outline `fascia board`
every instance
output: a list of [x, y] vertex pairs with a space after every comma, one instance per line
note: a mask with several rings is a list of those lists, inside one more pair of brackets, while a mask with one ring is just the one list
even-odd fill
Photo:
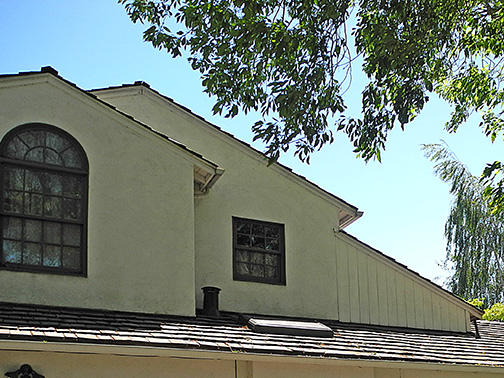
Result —
[[168, 348], [152, 346], [139, 346], [135, 345], [121, 346], [106, 344], [77, 343], [42, 341], [36, 341], [0, 340], [0, 351], [33, 352], [46, 352], [94, 355], [114, 355], [136, 357], [163, 357], [193, 359], [262, 362], [269, 362], [316, 365], [359, 367], [366, 368], [415, 369], [429, 371], [465, 372], [470, 373], [504, 373], [504, 366], [484, 365], [462, 365], [424, 362], [390, 361], [362, 359], [319, 357], [298, 355], [294, 356], [276, 355], [261, 353], [240, 353], [229, 351], [215, 351]]
[[[189, 109], [177, 103], [172, 99], [165, 96], [145, 85], [128, 85], [120, 87], [115, 87], [91, 90], [90, 92], [96, 94], [104, 99], [123, 96], [143, 94], [152, 101], [179, 113], [182, 117], [197, 121], [201, 125], [203, 130], [235, 148], [264, 165], [268, 165], [267, 159], [264, 154], [247, 143], [240, 140], [230, 133], [223, 130], [218, 126], [208, 121], [202, 117], [194, 113]], [[289, 168], [279, 163], [275, 163], [270, 166], [274, 171], [306, 189], [320, 198], [348, 214], [354, 219], [344, 224], [341, 228], [345, 227], [357, 220], [363, 213], [358, 210], [358, 208], [348, 203], [331, 193], [323, 189], [316, 184], [310, 181], [304, 177], [294, 172]]]
[[155, 130], [109, 104], [90, 93], [79, 88], [75, 85], [59, 77], [49, 73], [35, 73], [27, 75], [0, 77], [0, 88], [7, 87], [34, 85], [46, 83], [54, 86], [76, 99], [97, 110], [105, 115], [114, 119], [124, 126], [134, 130], [143, 135], [170, 147], [177, 155], [215, 174], [221, 169], [217, 165], [196, 152], [191, 150], [182, 144]]
[[462, 308], [478, 318], [481, 318], [483, 312], [469, 304], [452, 293], [414, 271], [378, 250], [350, 235], [345, 232], [335, 232], [335, 236], [357, 247], [369, 256], [378, 260], [385, 265], [397, 271], [411, 279], [415, 282], [430, 290], [432, 290], [450, 302], [457, 306]]

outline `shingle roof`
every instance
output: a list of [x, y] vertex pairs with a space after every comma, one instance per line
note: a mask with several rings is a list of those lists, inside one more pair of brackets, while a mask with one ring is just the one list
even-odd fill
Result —
[[226, 313], [219, 319], [200, 317], [181, 317], [149, 314], [4, 303], [0, 303], [0, 341], [13, 340], [96, 344], [109, 345], [149, 346], [159, 348], [183, 348], [198, 351], [214, 351], [281, 356], [300, 356], [316, 358], [405, 362], [419, 362], [435, 364], [470, 365], [493, 367], [504, 367], [504, 323], [483, 321], [477, 322], [481, 338], [476, 338], [474, 333], [457, 333], [404, 329], [379, 326], [348, 324], [332, 321], [320, 321], [334, 330], [334, 338], [324, 338], [304, 336], [290, 336], [255, 332], [243, 325], [238, 314]]

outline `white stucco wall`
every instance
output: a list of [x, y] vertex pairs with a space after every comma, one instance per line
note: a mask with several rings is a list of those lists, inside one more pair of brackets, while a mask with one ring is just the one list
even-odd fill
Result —
[[[206, 197], [195, 199], [196, 287], [197, 305], [202, 306], [200, 287], [210, 285], [222, 288], [220, 299], [221, 309], [242, 312], [338, 319], [342, 321], [458, 331], [469, 330], [469, 314], [456, 300], [405, 269], [365, 252], [358, 243], [351, 243], [335, 236], [332, 230], [338, 226], [338, 206], [322, 196], [306, 189], [302, 182], [278, 167], [268, 165], [257, 153], [144, 87], [136, 86], [96, 92], [99, 97], [199, 152], [225, 169], [225, 173]], [[282, 223], [285, 225], [286, 251], [286, 286], [233, 281], [232, 262], [232, 216]]]
[[[155, 98], [140, 95], [112, 98], [102, 95], [105, 100], [196, 151], [225, 169], [225, 173], [206, 196], [195, 199], [196, 293], [198, 307], [202, 307], [202, 296], [200, 288], [207, 285], [217, 286], [222, 289], [220, 300], [221, 309], [238, 312], [326, 318], [337, 318], [337, 293], [334, 289], [336, 270], [333, 229], [338, 226], [338, 208], [324, 195], [308, 190], [301, 184], [301, 180], [280, 167], [268, 167], [266, 162], [260, 155], [190, 115], [172, 106], [159, 102]], [[286, 286], [233, 280], [232, 241], [232, 216], [285, 224], [286, 270]]]
[[374, 371], [374, 378], [452, 378], [495, 378], [500, 377], [504, 374], [496, 369], [495, 373], [479, 371], [478, 366], [468, 371], [455, 370], [455, 367], [451, 372], [449, 367], [442, 367], [444, 368], [426, 370], [416, 369], [411, 369], [375, 368]]
[[193, 164], [183, 151], [79, 91], [48, 75], [0, 80], [0, 138], [16, 126], [32, 122], [47, 123], [65, 130], [78, 140], [86, 152], [89, 162], [88, 262], [88, 277], [80, 277], [0, 270], [0, 301], [32, 303], [53, 305], [194, 315], [194, 229], [193, 192]]
[[365, 367], [367, 368], [345, 366], [325, 365], [295, 364], [273, 363], [253, 362], [253, 378], [314, 378], [338, 378], [342, 377], [349, 378], [374, 378], [374, 373], [373, 368]]
[[196, 359], [186, 359], [150, 356], [138, 357], [111, 355], [92, 355], [73, 353], [27, 352], [0, 351], [0, 366], [2, 374], [18, 370], [22, 364], [27, 363], [38, 373], [48, 378], [88, 378], [92, 377], [127, 378], [235, 378], [235, 368], [234, 361], [227, 361]]

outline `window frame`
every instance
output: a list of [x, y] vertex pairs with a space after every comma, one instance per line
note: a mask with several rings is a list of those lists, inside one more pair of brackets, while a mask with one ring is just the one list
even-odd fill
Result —
[[[87, 277], [87, 240], [89, 169], [89, 164], [86, 153], [80, 143], [69, 133], [55, 126], [43, 123], [29, 123], [15, 127], [6, 133], [0, 142], [0, 190], [2, 201], [0, 208], [0, 270], [24, 272]], [[79, 247], [80, 253], [80, 269], [73, 269], [40, 265], [21, 264], [5, 262], [2, 248], [4, 239], [3, 222], [3, 217], [42, 221], [42, 228], [46, 222], [65, 224], [75, 224], [82, 227], [81, 242]], [[27, 170], [61, 174], [81, 177], [80, 193], [81, 197], [81, 221], [66, 220], [61, 217], [56, 218], [43, 215], [32, 215], [11, 213], [4, 210], [3, 201], [5, 189], [4, 184], [4, 172], [6, 167], [14, 167]], [[70, 142], [71, 146], [75, 148], [82, 162], [82, 168], [76, 168], [11, 158], [5, 156], [5, 149], [17, 135], [27, 131], [47, 131], [59, 135]], [[20, 241], [25, 244], [23, 235]], [[41, 241], [42, 246], [48, 242]], [[22, 194], [27, 193], [24, 188]]]
[[[232, 217], [233, 239], [233, 280], [237, 281], [241, 281], [281, 285], [286, 286], [285, 254], [285, 228], [284, 224], [260, 220], [237, 217]], [[279, 262], [278, 266], [279, 270], [279, 275], [278, 279], [273, 279], [265, 277], [258, 277], [250, 275], [242, 275], [237, 272], [236, 264], [238, 261], [238, 250], [242, 250], [262, 253], [265, 254], [275, 254], [279, 256]], [[237, 226], [238, 222], [245, 222], [255, 224], [278, 227], [279, 231], [279, 236], [278, 240], [279, 244], [278, 252], [261, 248], [247, 247], [238, 245], [238, 234]]]

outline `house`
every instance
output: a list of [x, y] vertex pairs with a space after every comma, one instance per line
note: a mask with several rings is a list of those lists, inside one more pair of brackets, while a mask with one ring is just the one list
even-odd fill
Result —
[[85, 91], [59, 76], [53, 68], [45, 67], [41, 71], [0, 76], [0, 158], [2, 202], [2, 245], [0, 271], [0, 367], [8, 377], [221, 377], [225, 378], [310, 377], [408, 378], [423, 377], [504, 377], [504, 326], [498, 322], [484, 322], [478, 309], [343, 231], [363, 214], [357, 208], [279, 164], [268, 165], [261, 153], [142, 83]]

